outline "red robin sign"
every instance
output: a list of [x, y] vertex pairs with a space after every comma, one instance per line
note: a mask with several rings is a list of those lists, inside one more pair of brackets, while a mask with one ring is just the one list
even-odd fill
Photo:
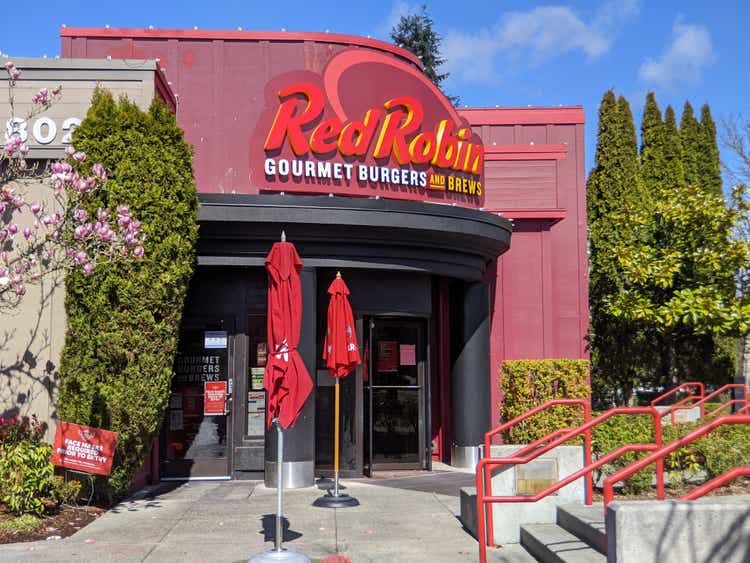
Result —
[[273, 78], [266, 87], [266, 109], [259, 120], [251, 146], [252, 170], [263, 170], [265, 190], [310, 193], [329, 193], [358, 196], [381, 196], [389, 198], [455, 202], [477, 207], [483, 204], [484, 147], [481, 140], [440, 91], [415, 67], [385, 54], [353, 48], [335, 55], [319, 74], [308, 71], [293, 71]]

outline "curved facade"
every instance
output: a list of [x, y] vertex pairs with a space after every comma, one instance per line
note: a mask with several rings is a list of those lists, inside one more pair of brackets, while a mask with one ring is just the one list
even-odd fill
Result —
[[[464, 466], [473, 462], [484, 432], [496, 421], [503, 389], [497, 372], [503, 359], [587, 356], [586, 229], [583, 163], [583, 112], [581, 108], [454, 108], [422, 74], [419, 61], [409, 52], [379, 41], [335, 34], [268, 32], [62, 28], [62, 54], [66, 58], [124, 59], [128, 67], [153, 58], [174, 97], [178, 120], [194, 150], [194, 167], [201, 204], [198, 270], [190, 288], [169, 408], [154, 461], [162, 478], [275, 478], [275, 443], [265, 435], [262, 375], [269, 352], [265, 343], [267, 278], [262, 261], [283, 230], [302, 258], [303, 319], [299, 350], [316, 384], [298, 422], [286, 436], [285, 475], [289, 486], [304, 486], [330, 470], [332, 458], [332, 383], [321, 358], [329, 284], [339, 270], [349, 285], [363, 364], [342, 382], [342, 475], [360, 475], [383, 469], [430, 469], [433, 459]], [[219, 416], [204, 411], [204, 383], [227, 382], [227, 413]]]

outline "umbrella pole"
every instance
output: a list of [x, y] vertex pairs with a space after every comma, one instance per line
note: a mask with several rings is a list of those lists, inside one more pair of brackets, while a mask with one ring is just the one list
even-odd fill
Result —
[[275, 546], [275, 552], [282, 552], [283, 527], [282, 525], [283, 513], [283, 435], [281, 425], [278, 417], [275, 421], [277, 429], [277, 508], [276, 523]]
[[334, 496], [339, 497], [339, 441], [340, 409], [340, 389], [339, 378], [336, 378], [335, 385], [335, 413], [334, 436]]

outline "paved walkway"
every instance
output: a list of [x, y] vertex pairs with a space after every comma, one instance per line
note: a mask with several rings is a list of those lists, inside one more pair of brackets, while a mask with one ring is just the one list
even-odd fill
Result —
[[[62, 540], [0, 546], [0, 561], [89, 562], [103, 563], [111, 561], [188, 562], [244, 562], [251, 556], [273, 546], [276, 491], [265, 487], [262, 483], [237, 481], [217, 482], [204, 481], [162, 486], [150, 492], [146, 491], [119, 505], [71, 537]], [[395, 478], [345, 481], [347, 492], [360, 500], [362, 506], [342, 509], [313, 508], [312, 503], [323, 492], [315, 488], [285, 491], [284, 511], [290, 525], [285, 531], [285, 545], [306, 555], [314, 562], [336, 553], [346, 556], [355, 563], [378, 562], [409, 562], [452, 563], [477, 560], [477, 543], [462, 527], [457, 517], [459, 510], [459, 488], [473, 483], [473, 474], [449, 472]], [[494, 561], [515, 561], [513, 548], [492, 551]]]

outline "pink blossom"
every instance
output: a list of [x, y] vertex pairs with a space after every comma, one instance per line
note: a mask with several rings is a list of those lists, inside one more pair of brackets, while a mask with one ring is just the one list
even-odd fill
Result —
[[88, 261], [88, 257], [86, 252], [83, 250], [81, 250], [76, 254], [75, 259], [78, 263], [82, 265]]
[[67, 247], [65, 250], [66, 257], [70, 258], [74, 257], [75, 253], [75, 249], [71, 247]]
[[108, 219], [109, 215], [109, 210], [100, 208], [97, 211], [97, 216], [100, 221], [105, 221]]
[[18, 231], [18, 227], [14, 223], [10, 223], [8, 226], [8, 231], [11, 235], [15, 235]]
[[13, 81], [17, 80], [20, 76], [21, 75], [21, 71], [17, 68], [13, 68], [10, 72], [10, 77], [12, 81]]
[[23, 233], [24, 238], [27, 240], [29, 239], [32, 233], [32, 232], [31, 228], [30, 228], [26, 227], [28, 228], [24, 228]]
[[74, 214], [74, 218], [79, 221], [85, 221], [88, 215], [86, 210], [84, 209], [79, 209], [81, 208], [77, 209], [76, 210]]
[[22, 143], [19, 148], [19, 152], [23, 155], [27, 155], [29, 151], [29, 148], [27, 144], [26, 143]]
[[77, 151], [79, 152], [75, 152], [72, 156], [76, 161], [81, 162], [85, 161], [86, 157], [86, 153], [82, 151]]
[[7, 264], [9, 260], [9, 255], [7, 251], [2, 251], [4, 252], [0, 253], [0, 260]]
[[27, 163], [25, 159], [20, 159], [18, 162], [18, 167], [22, 170], [26, 170], [27, 166]]
[[42, 208], [41, 204], [37, 203], [34, 203], [30, 205], [30, 209], [34, 215], [38, 215], [40, 212]]
[[11, 277], [11, 283], [13, 283], [15, 285], [20, 284], [22, 279], [20, 274], [18, 272]]
[[100, 163], [95, 163], [92, 167], [92, 172], [97, 176], [100, 178], [105, 179], [106, 177], [106, 172], [102, 164]]
[[[1, 242], [5, 241], [9, 234], [7, 229], [1, 229], [0, 232], [0, 242]], [[6, 262], [8, 261], [6, 260], [5, 260]]]
[[7, 205], [5, 202], [0, 202], [0, 215], [4, 213], [6, 211]]
[[10, 72], [14, 67], [14, 63], [11, 61], [7, 61], [5, 64], [5, 66], [6, 70]]
[[62, 88], [62, 85], [59, 85], [59, 86], [53, 89], [52, 92], [53, 95], [57, 95], [61, 92]]
[[136, 258], [141, 258], [144, 254], [144, 248], [141, 246], [136, 246], [133, 250], [133, 256]]
[[15, 287], [15, 292], [19, 297], [23, 296], [26, 292], [26, 289], [20, 284]]
[[72, 145], [70, 145], [65, 149], [65, 153], [67, 156], [71, 156], [76, 152], [75, 149]]
[[92, 262], [87, 262], [83, 267], [83, 269], [86, 275], [91, 275], [93, 271], [94, 266]]

